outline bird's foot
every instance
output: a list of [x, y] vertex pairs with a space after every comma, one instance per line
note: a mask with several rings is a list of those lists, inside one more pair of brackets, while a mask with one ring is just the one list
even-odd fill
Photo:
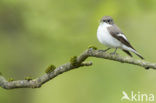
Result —
[[119, 55], [115, 52], [117, 51], [117, 47], [113, 53], [109, 53], [112, 55]]
[[97, 50], [100, 52], [105, 52], [109, 50], [110, 48], [105, 49], [107, 50]]

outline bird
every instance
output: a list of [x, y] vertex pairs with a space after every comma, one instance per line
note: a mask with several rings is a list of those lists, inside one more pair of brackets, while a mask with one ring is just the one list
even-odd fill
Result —
[[101, 18], [100, 23], [97, 30], [97, 35], [98, 41], [108, 47], [105, 51], [104, 49], [105, 52], [110, 49], [113, 48], [115, 48], [115, 51], [111, 54], [116, 54], [116, 52], [118, 48], [122, 50], [126, 53], [131, 57], [132, 57], [132, 54], [129, 52], [132, 52], [136, 54], [136, 55], [142, 59], [144, 59], [143, 56], [140, 55], [132, 46], [124, 34], [120, 29], [114, 22], [113, 18], [110, 16], [105, 16]]

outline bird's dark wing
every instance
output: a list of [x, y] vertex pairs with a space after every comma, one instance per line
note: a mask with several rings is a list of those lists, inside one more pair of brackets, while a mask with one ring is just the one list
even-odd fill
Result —
[[124, 33], [122, 33], [120, 29], [114, 24], [112, 26], [108, 27], [108, 29], [111, 35], [125, 45], [135, 50], [131, 45], [127, 39], [124, 35]]
[[[108, 27], [108, 30], [112, 36], [122, 43], [128, 47], [133, 48], [131, 49], [135, 50], [131, 45], [127, 39], [124, 35], [124, 33], [122, 33], [120, 29], [114, 24], [112, 26]], [[140, 54], [135, 51], [136, 52], [132, 51], [133, 52], [142, 59], [144, 59]], [[125, 52], [130, 56], [132, 56], [129, 51], [123, 49], [124, 53]]]

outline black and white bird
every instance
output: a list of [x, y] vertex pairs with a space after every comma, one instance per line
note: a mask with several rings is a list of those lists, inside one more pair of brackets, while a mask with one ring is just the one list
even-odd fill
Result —
[[104, 16], [100, 21], [100, 22], [97, 32], [97, 37], [100, 43], [101, 43], [108, 47], [109, 48], [104, 51], [106, 51], [110, 49], [111, 48], [115, 48], [115, 51], [112, 53], [115, 54], [117, 49], [119, 48], [121, 49], [130, 56], [132, 57], [132, 55], [129, 51], [133, 52], [134, 53], [139, 57], [142, 59], [144, 59], [132, 46], [129, 42], [125, 35], [124, 34], [119, 28], [117, 25], [115, 25], [113, 20], [112, 17], [108, 16]]

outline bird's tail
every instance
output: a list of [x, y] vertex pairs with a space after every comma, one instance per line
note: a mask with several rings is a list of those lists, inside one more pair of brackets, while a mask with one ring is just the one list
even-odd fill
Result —
[[131, 57], [133, 57], [131, 53], [127, 50], [122, 49], [124, 50], [123, 51]]
[[142, 59], [145, 59], [137, 52], [135, 52], [136, 55]]
[[137, 51], [133, 49], [132, 52], [136, 54], [136, 55], [142, 59], [144, 59]]
[[132, 56], [129, 51], [133, 52], [134, 53], [139, 57], [142, 59], [145, 59], [133, 48], [127, 47], [129, 48], [124, 48], [123, 51], [128, 54], [128, 55], [132, 57]]

